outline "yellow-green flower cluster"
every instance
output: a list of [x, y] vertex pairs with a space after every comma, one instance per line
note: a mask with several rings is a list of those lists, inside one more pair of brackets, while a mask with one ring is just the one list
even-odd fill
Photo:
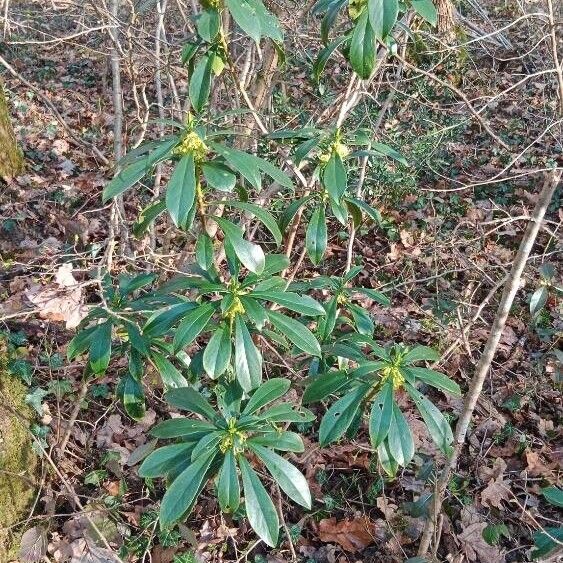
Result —
[[393, 389], [396, 390], [400, 388], [404, 385], [405, 379], [399, 368], [395, 366], [386, 366], [382, 371], [382, 382], [385, 382], [389, 379], [391, 379], [393, 383]]
[[221, 441], [219, 446], [222, 453], [225, 453], [232, 448], [234, 454], [236, 455], [240, 453], [244, 450], [244, 445], [248, 437], [248, 434], [236, 428], [236, 419], [232, 418], [229, 421], [227, 430]]
[[182, 156], [190, 154], [193, 154], [195, 162], [199, 162], [204, 161], [209, 149], [196, 132], [192, 131], [185, 136], [175, 150], [175, 154]]

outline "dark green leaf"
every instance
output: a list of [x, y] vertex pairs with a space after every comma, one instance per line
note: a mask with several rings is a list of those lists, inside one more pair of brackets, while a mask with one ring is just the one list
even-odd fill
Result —
[[328, 235], [324, 206], [320, 206], [314, 210], [307, 228], [306, 231], [306, 240], [305, 242], [308, 254], [313, 264], [318, 265], [322, 260], [326, 250]]
[[280, 332], [298, 348], [303, 351], [314, 356], [321, 356], [321, 352], [320, 345], [311, 331], [305, 326], [299, 322], [289, 317], [273, 311], [268, 311], [268, 317], [273, 326]]
[[225, 0], [225, 4], [229, 10], [234, 20], [247, 35], [257, 43], [259, 42], [262, 34], [261, 31], [261, 22], [252, 3], [247, 0]]
[[323, 169], [322, 178], [323, 184], [332, 200], [338, 202], [346, 191], [347, 185], [347, 172], [339, 153], [333, 152]]
[[402, 364], [407, 364], [414, 363], [421, 360], [433, 361], [437, 361], [440, 357], [439, 353], [433, 349], [429, 347], [423, 346], [416, 346], [408, 351], [402, 358]]
[[357, 329], [360, 334], [370, 336], [373, 334], [374, 328], [373, 320], [371, 318], [368, 312], [363, 308], [357, 305], [353, 304], [349, 304], [348, 308], [353, 318]]
[[244, 296], [240, 298], [243, 306], [248, 317], [255, 325], [260, 332], [268, 319], [267, 313], [264, 307], [255, 300], [249, 297]]
[[254, 215], [268, 230], [272, 235], [279, 247], [282, 241], [282, 234], [275, 219], [269, 211], [258, 205], [249, 202], [233, 201], [224, 201], [225, 205], [241, 209]]
[[390, 299], [386, 295], [379, 291], [370, 288], [356, 287], [352, 290], [359, 293], [366, 295], [366, 296], [380, 304], [386, 306], [390, 306]]
[[128, 374], [124, 376], [124, 380], [122, 384], [122, 399], [125, 410], [129, 416], [135, 420], [139, 420], [143, 418], [145, 414], [145, 398], [143, 389], [141, 383], [131, 375]]
[[425, 20], [432, 26], [436, 25], [437, 19], [437, 13], [436, 8], [431, 0], [411, 0], [411, 4], [414, 10]]
[[394, 459], [402, 466], [406, 466], [411, 461], [414, 456], [414, 443], [409, 425], [397, 404], [393, 401], [393, 412], [391, 422], [387, 439], [389, 450]]
[[157, 352], [152, 352], [152, 358], [157, 369], [161, 377], [163, 384], [166, 389], [185, 387], [189, 384], [188, 383], [184, 376], [180, 372], [165, 356]]
[[402, 369], [415, 376], [419, 380], [431, 386], [456, 396], [461, 396], [461, 390], [458, 384], [442, 373], [427, 368], [410, 367]]
[[219, 11], [213, 8], [206, 8], [198, 15], [196, 23], [199, 36], [209, 43], [213, 42], [219, 31], [221, 22]]
[[182, 228], [186, 223], [190, 211], [194, 203], [196, 188], [195, 166], [194, 155], [190, 153], [182, 157], [176, 166], [167, 185], [166, 194], [166, 206], [175, 225]]
[[182, 302], [166, 309], [155, 312], [147, 321], [143, 329], [143, 335], [151, 338], [165, 334], [175, 323], [187, 313], [192, 310], [198, 308], [198, 304], [193, 302]]
[[245, 324], [240, 315], [237, 315], [235, 319], [235, 371], [237, 379], [244, 391], [248, 392], [256, 387], [261, 383], [262, 377], [262, 356], [252, 340], [251, 336]]
[[240, 502], [240, 487], [238, 478], [235, 457], [231, 448], [225, 454], [222, 466], [219, 473], [217, 483], [217, 493], [220, 506], [222, 511], [229, 513], [233, 513], [238, 509]]
[[372, 405], [369, 423], [369, 431], [372, 447], [377, 448], [383, 441], [387, 437], [391, 423], [391, 419], [393, 414], [393, 381], [389, 379], [383, 386], [374, 399]]
[[215, 311], [215, 305], [212, 303], [206, 303], [189, 312], [183, 319], [175, 332], [173, 346], [176, 351], [184, 348], [193, 342], [202, 331], [204, 330]]
[[291, 203], [283, 212], [279, 222], [281, 231], [284, 231], [288, 228], [299, 209], [315, 196], [312, 194], [296, 200]]
[[361, 406], [361, 402], [371, 386], [364, 384], [354, 389], [333, 404], [324, 415], [319, 428], [319, 442], [322, 447], [339, 439], [346, 431], [351, 424]]
[[280, 487], [292, 500], [308, 509], [311, 509], [311, 495], [306, 479], [298, 469], [279, 455], [269, 449], [254, 443], [250, 443], [251, 449], [257, 454]]
[[372, 28], [377, 38], [383, 41], [390, 33], [397, 20], [398, 10], [398, 0], [368, 0], [368, 6], [369, 20]]
[[258, 192], [261, 188], [261, 179], [260, 170], [252, 156], [246, 153], [226, 146], [218, 143], [210, 142], [208, 144], [213, 150], [224, 158], [229, 166], [236, 171], [252, 185]]
[[200, 415], [212, 421], [215, 418], [216, 414], [213, 408], [205, 398], [197, 391], [191, 387], [181, 387], [183, 388], [172, 389], [165, 394], [165, 399], [170, 405], [182, 410], [186, 410]]
[[267, 404], [277, 399], [285, 394], [288, 390], [291, 384], [288, 379], [280, 378], [274, 378], [269, 380], [256, 389], [250, 398], [243, 411], [242, 414], [249, 415], [254, 413]]
[[303, 441], [299, 434], [288, 431], [276, 431], [266, 434], [254, 436], [248, 440], [248, 444], [256, 444], [267, 447], [273, 448], [279, 450], [300, 453], [304, 451], [304, 446]]
[[212, 161], [209, 161], [202, 164], [202, 168], [203, 174], [208, 185], [220, 191], [227, 192], [231, 192], [234, 188], [236, 184], [236, 177], [229, 167], [221, 163]]
[[545, 499], [551, 504], [560, 508], [563, 508], [563, 490], [555, 486], [550, 486], [542, 489], [541, 491]]
[[216, 330], [209, 341], [203, 355], [203, 366], [207, 374], [214, 379], [224, 373], [228, 366], [231, 358], [232, 348], [230, 331], [225, 326]]
[[546, 286], [541, 286], [535, 291], [531, 297], [530, 302], [530, 312], [532, 317], [536, 317], [546, 304], [549, 295], [548, 290]]
[[97, 375], [104, 373], [108, 367], [111, 356], [112, 342], [112, 324], [109, 320], [97, 326], [97, 327], [92, 336], [90, 343], [90, 348], [89, 363], [93, 373]]
[[264, 253], [261, 247], [244, 239], [240, 228], [229, 221], [225, 219], [217, 217], [212, 217], [219, 225], [225, 236], [228, 240], [241, 263], [250, 271], [256, 273], [260, 273], [264, 270], [265, 262], [265, 258]]
[[343, 388], [349, 381], [348, 374], [344, 371], [332, 371], [315, 377], [310, 385], [306, 389], [303, 395], [303, 403], [306, 404], [319, 401]]
[[249, 296], [258, 299], [263, 299], [280, 305], [287, 309], [300, 313], [307, 316], [324, 316], [325, 310], [319, 302], [312, 298], [306, 295], [301, 296], [295, 293], [279, 291], [253, 291]]
[[276, 546], [278, 540], [279, 524], [277, 513], [272, 501], [258, 477], [245, 458], [241, 456], [239, 459], [239, 465], [243, 482], [246, 512], [250, 525], [261, 539], [268, 545], [272, 547]]
[[185, 418], [173, 418], [162, 422], [151, 428], [149, 433], [155, 437], [165, 439], [183, 437], [195, 442], [207, 434], [216, 430], [215, 426], [209, 422]]
[[211, 86], [214, 56], [211, 54], [205, 54], [195, 66], [189, 82], [189, 96], [193, 107], [196, 112], [201, 112], [209, 97]]
[[363, 79], [368, 79], [374, 70], [376, 58], [376, 37], [368, 17], [368, 11], [365, 8], [357, 20], [351, 39], [349, 55], [351, 65], [355, 72]]
[[406, 382], [405, 388], [415, 403], [427, 426], [431, 437], [437, 445], [446, 455], [450, 455], [451, 451], [451, 445], [453, 441], [453, 436], [451, 428], [448, 422], [438, 408], [416, 389]]
[[157, 478], [166, 475], [172, 469], [177, 466], [178, 462], [184, 459], [190, 459], [194, 444], [191, 442], [185, 442], [183, 443], [170, 445], [159, 448], [150, 454], [143, 462], [139, 468], [138, 473], [141, 478]]
[[195, 461], [174, 480], [166, 492], [161, 503], [159, 518], [161, 528], [168, 528], [181, 519], [190, 511], [205, 483], [209, 469], [216, 455], [216, 451], [210, 454], [199, 458]]

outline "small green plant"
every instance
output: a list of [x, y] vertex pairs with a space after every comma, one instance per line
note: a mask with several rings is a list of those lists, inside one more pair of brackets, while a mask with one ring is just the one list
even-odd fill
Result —
[[[273, 49], [282, 54], [282, 27], [260, 0], [204, 0], [194, 22], [196, 31], [182, 50], [182, 63], [188, 68], [190, 109], [183, 121], [160, 120], [173, 133], [142, 144], [119, 161], [119, 171], [103, 190], [104, 202], [131, 190], [165, 161], [173, 168], [165, 190], [139, 215], [132, 232], [139, 237], [166, 211], [179, 233], [194, 244], [193, 260], [182, 273], [161, 284], [158, 273], [122, 274], [116, 279], [101, 277], [101, 302], [92, 308], [68, 347], [69, 359], [87, 356], [84, 378], [94, 380], [106, 374], [113, 358], [127, 360], [116, 390], [128, 415], [137, 420], [145, 415], [146, 375], [157, 372], [169, 406], [188, 412], [188, 417], [172, 418], [156, 425], [151, 432], [156, 438], [170, 441], [147, 456], [138, 470], [152, 493], [155, 489], [153, 479], [163, 477], [168, 485], [160, 506], [158, 536], [162, 546], [176, 542], [173, 525], [188, 516], [206, 484], [213, 479], [220, 508], [239, 517], [244, 510], [252, 527], [268, 546], [278, 544], [279, 519], [272, 499], [255, 468], [263, 466], [288, 497], [309, 510], [312, 496], [301, 472], [276, 452], [303, 452], [302, 433], [314, 430], [312, 412], [280, 400], [290, 388], [290, 380], [279, 377], [278, 365], [267, 371], [265, 350], [271, 350], [297, 375], [288, 362], [309, 372], [303, 402], [311, 403], [338, 396], [323, 417], [318, 430], [321, 446], [358, 433], [367, 412], [370, 438], [381, 466], [390, 476], [413, 459], [414, 443], [407, 420], [394, 398], [405, 390], [420, 412], [434, 441], [448, 454], [453, 435], [448, 420], [417, 386], [429, 386], [458, 395], [459, 387], [444, 375], [416, 363], [437, 360], [437, 353], [423, 345], [410, 348], [397, 344], [384, 348], [374, 340], [375, 322], [365, 307], [365, 299], [387, 306], [390, 297], [373, 288], [353, 286], [362, 266], [347, 268], [341, 276], [322, 276], [304, 280], [283, 277], [291, 264], [291, 247], [278, 254], [287, 230], [296, 234], [301, 216], [305, 217], [304, 247], [314, 267], [324, 260], [333, 219], [360, 235], [373, 224], [395, 230], [349, 181], [362, 161], [391, 159], [406, 167], [406, 158], [362, 129], [344, 126], [342, 115], [326, 126], [268, 132], [249, 101], [228, 43], [238, 28], [258, 45], [264, 37], [273, 41]], [[324, 14], [320, 32], [325, 45], [313, 67], [317, 83], [331, 55], [340, 50], [360, 78], [367, 79], [375, 69], [378, 42], [395, 52], [395, 40], [391, 33], [400, 15], [411, 8], [431, 24], [437, 19], [432, 1], [319, 0], [313, 12]], [[251, 151], [234, 118], [247, 110], [206, 112], [214, 79], [225, 72], [224, 83], [233, 83], [263, 133], [256, 145], [261, 156]], [[291, 200], [284, 211], [269, 199], [253, 202], [267, 178], [275, 192], [288, 191]], [[131, 551], [147, 550], [146, 533], [131, 539]], [[282, 143], [292, 145], [276, 165], [270, 159]], [[255, 221], [262, 243], [253, 241], [249, 221]], [[108, 390], [100, 385], [92, 389], [92, 397], [104, 397]], [[39, 390], [32, 402], [39, 413], [44, 391]], [[235, 23], [227, 30], [222, 27], [226, 11]], [[343, 241], [349, 234], [339, 226], [336, 234]], [[329, 44], [332, 29], [343, 34]], [[347, 3], [349, 17], [337, 17]], [[104, 476], [88, 476], [93, 485]], [[50, 392], [64, 393], [69, 390], [59, 386]], [[295, 187], [292, 176], [299, 180], [302, 190]], [[294, 423], [299, 433], [286, 429]]]
[[415, 387], [419, 382], [458, 396], [462, 393], [458, 385], [446, 376], [434, 370], [413, 365], [421, 360], [436, 360], [440, 356], [433, 350], [422, 345], [409, 349], [398, 344], [386, 350], [375, 342], [365, 339], [373, 354], [378, 360], [365, 361], [351, 370], [332, 371], [316, 377], [306, 389], [303, 398], [304, 403], [317, 402], [335, 393], [343, 395], [329, 407], [320, 424], [319, 439], [322, 446], [337, 440], [345, 435], [350, 438], [357, 433], [362, 421], [364, 409], [370, 411], [368, 428], [372, 445], [377, 451], [381, 465], [389, 475], [395, 475], [398, 467], [407, 465], [414, 455], [414, 443], [408, 423], [394, 399], [394, 394], [400, 389], [404, 389], [417, 407], [435, 443], [446, 454], [450, 453], [453, 436], [449, 423], [435, 405]]
[[[536, 549], [532, 552], [532, 557], [536, 559], [547, 556], [563, 542], [563, 526], [559, 527], [549, 527], [537, 531], [533, 534], [534, 544]], [[542, 489], [542, 494], [549, 504], [560, 509], [563, 509], [563, 489], [553, 486]]]
[[217, 396], [217, 410], [200, 393], [189, 387], [170, 390], [166, 396], [167, 403], [175, 407], [198, 415], [204, 419], [173, 418], [157, 425], [150, 433], [157, 438], [180, 440], [151, 452], [139, 469], [139, 476], [146, 478], [166, 477], [169, 485], [160, 508], [160, 526], [166, 528], [181, 519], [191, 508], [209, 479], [216, 477], [216, 493], [222, 511], [232, 513], [237, 511], [241, 502], [239, 471], [242, 479], [245, 510], [251, 526], [268, 545], [275, 546], [278, 540], [279, 519], [273, 502], [249, 460], [249, 455], [255, 455], [265, 467], [273, 479], [291, 499], [306, 508], [311, 508], [311, 497], [306, 479], [299, 470], [273, 450], [301, 452], [305, 449], [299, 434], [281, 429], [278, 424], [311, 420], [315, 417], [305, 409], [296, 409], [289, 403], [282, 402], [265, 408], [285, 394], [290, 386], [290, 380], [275, 378], [259, 386], [248, 399], [243, 401], [243, 389], [236, 381], [223, 388]]

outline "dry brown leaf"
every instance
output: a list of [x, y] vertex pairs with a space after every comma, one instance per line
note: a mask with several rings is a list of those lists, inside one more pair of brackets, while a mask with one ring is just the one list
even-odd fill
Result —
[[55, 283], [44, 286], [35, 283], [25, 291], [25, 296], [29, 302], [37, 307], [41, 318], [52, 321], [65, 322], [67, 329], [75, 328], [87, 314], [87, 308], [83, 303], [84, 297], [82, 288], [72, 276], [72, 264], [63, 264], [58, 270], [55, 276]]
[[491, 480], [485, 489], [481, 493], [481, 503], [490, 507], [502, 508], [502, 501], [508, 501], [511, 497], [508, 486], [508, 482], [504, 481], [502, 477], [498, 477], [497, 479]]
[[321, 520], [318, 526], [318, 531], [320, 540], [327, 543], [337, 543], [346, 551], [353, 553], [364, 549], [375, 542], [376, 525], [365, 516], [348, 520], [337, 521], [335, 517]]
[[464, 529], [462, 533], [458, 534], [457, 538], [460, 542], [463, 551], [469, 561], [492, 563], [505, 563], [505, 556], [497, 547], [487, 544], [483, 538], [482, 533], [488, 524], [482, 522], [478, 522], [469, 525]]

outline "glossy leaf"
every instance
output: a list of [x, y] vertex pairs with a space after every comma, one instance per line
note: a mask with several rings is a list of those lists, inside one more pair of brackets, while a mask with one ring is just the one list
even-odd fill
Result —
[[271, 450], [260, 445], [251, 443], [250, 447], [256, 453], [280, 487], [292, 500], [308, 509], [311, 509], [311, 496], [307, 481], [303, 475], [297, 468], [280, 456]]
[[305, 326], [299, 322], [289, 317], [273, 311], [268, 311], [268, 316], [270, 321], [276, 329], [280, 332], [298, 348], [303, 351], [314, 356], [321, 356], [321, 352], [320, 345], [311, 331]]
[[233, 248], [238, 258], [245, 267], [252, 272], [256, 273], [260, 273], [264, 270], [265, 262], [265, 258], [264, 253], [261, 247], [244, 239], [240, 228], [229, 221], [225, 219], [217, 217], [212, 217], [219, 225], [225, 236]]
[[226, 370], [230, 362], [232, 352], [232, 348], [230, 331], [225, 327], [221, 327], [215, 331], [205, 349], [203, 356], [203, 366], [207, 374], [214, 379], [223, 374]]
[[389, 35], [396, 22], [399, 8], [398, 4], [398, 0], [368, 0], [368, 8], [369, 20], [375, 34], [378, 39], [383, 40]]
[[427, 21], [430, 25], [435, 26], [437, 22], [437, 11], [435, 6], [432, 0], [411, 0], [411, 4], [413, 8], [423, 19]]
[[139, 381], [130, 374], [126, 374], [122, 383], [123, 387], [122, 396], [123, 405], [128, 415], [135, 420], [141, 420], [145, 414], [145, 397], [142, 385]]
[[104, 373], [108, 367], [111, 356], [112, 344], [112, 324], [109, 320], [97, 326], [92, 335], [90, 342], [90, 348], [89, 363], [93, 373], [97, 375]]
[[170, 405], [179, 409], [198, 414], [209, 420], [213, 420], [215, 418], [216, 414], [213, 408], [207, 400], [197, 391], [191, 387], [181, 387], [183, 388], [172, 389], [165, 394], [165, 399]]
[[323, 184], [331, 199], [338, 202], [346, 191], [347, 185], [347, 172], [343, 162], [339, 154], [333, 152], [330, 157], [323, 170], [322, 177]]
[[393, 411], [393, 384], [392, 380], [387, 380], [373, 400], [369, 422], [369, 432], [372, 445], [375, 449], [379, 446], [387, 436], [390, 428]]
[[274, 505], [272, 501], [257, 475], [245, 458], [241, 456], [239, 462], [243, 484], [247, 517], [251, 526], [260, 538], [269, 546], [275, 547], [278, 541], [279, 527], [279, 522], [277, 513]]
[[352, 423], [358, 411], [361, 407], [362, 400], [369, 389], [370, 385], [360, 385], [345, 395], [333, 404], [324, 415], [319, 428], [319, 442], [322, 447], [339, 439], [346, 431]]
[[207, 479], [207, 473], [215, 457], [216, 453], [214, 452], [208, 455], [200, 457], [195, 461], [176, 478], [168, 488], [163, 498], [161, 503], [159, 519], [161, 528], [168, 528], [186, 516], [193, 506]]
[[291, 384], [289, 380], [284, 378], [273, 378], [262, 384], [259, 388], [255, 390], [241, 414], [249, 415], [257, 412], [260, 408], [284, 395], [288, 390]]
[[195, 66], [189, 81], [189, 97], [193, 107], [196, 112], [200, 113], [208, 100], [211, 88], [211, 84], [213, 69], [214, 56], [211, 54], [205, 54], [198, 62]]
[[252, 437], [248, 441], [249, 444], [255, 444], [279, 450], [300, 453], [304, 451], [304, 446], [303, 441], [300, 435], [294, 432], [286, 431], [275, 431], [267, 434], [263, 434]]
[[190, 311], [184, 317], [175, 332], [174, 337], [174, 350], [177, 351], [184, 348], [193, 342], [197, 337], [205, 328], [208, 324], [215, 311], [215, 305], [212, 303], [207, 303]]
[[249, 202], [235, 201], [225, 201], [225, 205], [241, 209], [255, 216], [268, 230], [272, 235], [277, 244], [280, 245], [282, 241], [282, 234], [275, 219], [269, 211], [258, 205]]
[[221, 163], [212, 161], [209, 161], [202, 164], [201, 168], [205, 179], [208, 185], [220, 191], [227, 192], [231, 192], [234, 188], [236, 184], [236, 177], [229, 167]]
[[152, 352], [152, 359], [160, 375], [165, 388], [169, 389], [173, 388], [184, 387], [188, 386], [188, 382], [178, 369], [162, 354], [157, 352]]
[[376, 55], [376, 36], [368, 18], [368, 10], [364, 9], [357, 21], [353, 32], [350, 45], [349, 56], [350, 62], [355, 72], [363, 79], [368, 79], [371, 75], [375, 67]]
[[331, 371], [317, 376], [313, 379], [311, 384], [307, 386], [303, 395], [303, 403], [307, 404], [319, 401], [336, 392], [343, 388], [350, 380], [346, 372], [344, 371]]
[[147, 456], [139, 468], [138, 473], [141, 478], [157, 478], [166, 475], [172, 469], [183, 459], [189, 459], [194, 446], [193, 442], [182, 442], [184, 443], [170, 445], [159, 448]]
[[308, 254], [313, 264], [318, 265], [322, 260], [326, 250], [328, 237], [327, 226], [324, 207], [320, 206], [314, 210], [306, 230], [306, 238], [305, 242]]
[[252, 338], [245, 324], [240, 315], [237, 315], [235, 319], [235, 371], [237, 379], [244, 391], [247, 392], [255, 388], [261, 383], [262, 377], [262, 356], [252, 340]]
[[174, 418], [163, 421], [150, 429], [150, 434], [155, 437], [165, 439], [183, 437], [195, 442], [210, 432], [215, 431], [216, 427], [212, 424], [208, 422], [199, 420], [184, 418]]
[[275, 291], [254, 291], [250, 294], [252, 298], [266, 300], [280, 305], [285, 308], [296, 312], [306, 316], [324, 316], [325, 310], [319, 302], [312, 298], [306, 295], [300, 295], [291, 292]]
[[439, 360], [440, 356], [438, 352], [433, 349], [429, 347], [423, 346], [416, 346], [408, 351], [402, 358], [402, 363], [405, 364], [413, 363], [421, 360], [434, 361]]
[[231, 448], [225, 454], [221, 468], [217, 480], [217, 494], [221, 510], [228, 513], [233, 513], [238, 509], [240, 502], [240, 486], [237, 471], [235, 457]]
[[187, 154], [182, 157], [176, 166], [167, 185], [166, 194], [166, 206], [175, 225], [179, 227], [183, 227], [187, 221], [189, 213], [194, 203], [196, 188], [195, 163], [193, 154]]
[[407, 391], [415, 403], [427, 426], [431, 437], [437, 445], [446, 455], [450, 455], [451, 451], [451, 445], [453, 441], [453, 436], [451, 428], [448, 422], [438, 408], [416, 389], [407, 383], [405, 387]]
[[431, 386], [456, 396], [461, 396], [461, 390], [458, 384], [443, 374], [431, 369], [415, 367], [409, 367], [404, 369], [421, 381]]
[[398, 464], [405, 467], [412, 459], [415, 451], [413, 437], [409, 426], [405, 418], [397, 404], [393, 401], [393, 411], [387, 439], [389, 451]]

